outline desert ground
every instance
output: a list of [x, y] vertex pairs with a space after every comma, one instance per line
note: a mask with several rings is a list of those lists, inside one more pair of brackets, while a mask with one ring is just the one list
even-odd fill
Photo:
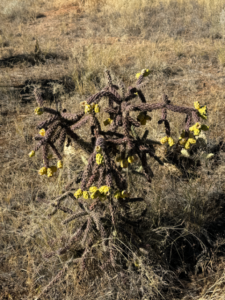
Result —
[[[195, 300], [225, 300], [225, 102], [225, 0], [219, 0], [150, 0], [54, 0], [1, 0], [0, 5], [0, 223], [0, 300], [33, 299], [102, 300], [170, 299]], [[73, 257], [80, 255], [80, 249], [48, 259], [45, 255], [65, 244], [74, 228], [62, 225], [66, 213], [62, 211], [49, 218], [52, 208], [49, 201], [64, 192], [66, 184], [84, 169], [88, 158], [85, 152], [78, 148], [63, 154], [64, 168], [50, 179], [37, 174], [42, 165], [42, 154], [38, 153], [31, 159], [27, 154], [34, 149], [37, 122], [45, 119], [34, 114], [34, 110], [37, 106], [33, 92], [34, 86], [40, 90], [46, 106], [52, 108], [59, 107], [73, 113], [79, 111], [80, 103], [106, 86], [104, 70], [110, 70], [114, 84], [122, 80], [126, 87], [136, 82], [135, 74], [146, 68], [150, 70], [149, 83], [142, 89], [148, 103], [157, 103], [165, 93], [174, 105], [193, 107], [196, 101], [207, 106], [208, 116], [204, 123], [209, 126], [206, 136], [205, 147], [194, 153], [192, 166], [185, 171], [185, 176], [164, 157], [164, 167], [149, 157], [154, 176], [151, 183], [129, 177], [131, 191], [145, 199], [143, 205], [134, 205], [130, 208], [134, 216], [143, 216], [140, 237], [143, 241], [143, 251], [128, 258], [122, 269], [112, 268], [101, 271], [96, 264], [88, 263], [82, 272], [77, 264], [68, 264], [67, 272], [45, 295], [41, 296], [42, 291]], [[149, 132], [149, 138], [157, 142], [154, 147], [158, 156], [163, 157], [160, 139], [165, 135], [162, 126], [158, 125], [159, 112], [154, 110], [151, 114], [152, 120], [146, 125]], [[168, 113], [172, 135], [177, 141], [184, 125], [184, 116]], [[99, 249], [96, 256], [100, 262], [104, 255]], [[79, 134], [85, 137], [86, 129], [80, 128]], [[68, 200], [66, 204], [72, 209], [74, 204]]]

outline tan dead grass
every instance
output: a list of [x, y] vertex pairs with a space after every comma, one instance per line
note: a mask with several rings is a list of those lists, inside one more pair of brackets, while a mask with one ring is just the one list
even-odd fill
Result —
[[[137, 11], [144, 12], [146, 8], [158, 8], [160, 1], [112, 1], [66, 1], [58, 0], [45, 2], [39, 1], [32, 2], [24, 1], [25, 7], [19, 2], [1, 1], [0, 8], [4, 8], [4, 22], [0, 29], [4, 32], [0, 36], [0, 58], [18, 54], [34, 52], [34, 38], [38, 39], [42, 51], [66, 53], [70, 57], [69, 61], [31, 67], [21, 64], [12, 68], [0, 69], [0, 85], [18, 85], [28, 79], [50, 78], [57, 79], [64, 75], [72, 75], [76, 85], [76, 95], [70, 98], [65, 96], [62, 105], [72, 111], [77, 110], [78, 103], [88, 95], [96, 92], [98, 88], [93, 79], [99, 76], [101, 88], [104, 84], [102, 78], [104, 67], [110, 68], [115, 76], [120, 76], [127, 83], [133, 82], [135, 73], [145, 67], [153, 71], [150, 83], [146, 89], [149, 102], [156, 102], [158, 95], [165, 91], [174, 103], [191, 106], [195, 100], [208, 105], [210, 131], [207, 137], [215, 142], [224, 137], [225, 131], [224, 115], [225, 111], [224, 100], [224, 78], [223, 74], [224, 56], [224, 44], [222, 40], [214, 40], [207, 38], [171, 37], [167, 34], [159, 33], [158, 40], [144, 39], [145, 29], [139, 34], [134, 33], [139, 24], [138, 18], [134, 18]], [[63, 212], [48, 221], [47, 215], [51, 210], [44, 200], [36, 201], [44, 192], [47, 199], [59, 195], [68, 179], [67, 168], [51, 180], [38, 177], [37, 172], [41, 163], [41, 155], [36, 156], [31, 162], [26, 155], [33, 147], [28, 137], [36, 135], [35, 125], [38, 120], [33, 115], [34, 103], [23, 108], [17, 103], [12, 104], [15, 96], [11, 95], [2, 105], [0, 112], [8, 112], [7, 116], [1, 115], [0, 124], [0, 159], [2, 163], [1, 176], [1, 208], [0, 212], [1, 228], [0, 238], [2, 242], [1, 255], [3, 259], [0, 277], [3, 290], [0, 299], [26, 299], [38, 294], [63, 265], [67, 257], [58, 258], [52, 262], [44, 260], [42, 253], [52, 251], [60, 246], [60, 238], [72, 232], [73, 228], [68, 226], [67, 233], [61, 223], [64, 218]], [[163, 227], [159, 231], [165, 232], [167, 226], [164, 221], [165, 216], [173, 219], [187, 222], [186, 229], [193, 234], [197, 234], [203, 223], [209, 221], [211, 211], [206, 210], [207, 198], [200, 197], [216, 184], [224, 190], [224, 159], [210, 180], [208, 175], [202, 174], [201, 180], [188, 183], [171, 180], [157, 164], [152, 165], [157, 174], [151, 186], [146, 188], [145, 182], [138, 178], [139, 194], [143, 193], [143, 186], [148, 190], [151, 213], [152, 226]], [[194, 297], [200, 300], [223, 299], [224, 274], [220, 271], [206, 281], [207, 276], [200, 280], [205, 281], [205, 285], [201, 284]], [[82, 299], [93, 299], [93, 294], [81, 283], [77, 283], [77, 270], [74, 266], [69, 272], [66, 278], [66, 289], [69, 299]], [[106, 22], [110, 23], [110, 13], [121, 13], [117, 26], [118, 36], [112, 36], [103, 30], [100, 36], [96, 35], [89, 17], [101, 21], [105, 16]], [[202, 10], [203, 19], [207, 20], [219, 15], [224, 5], [222, 0], [199, 0]], [[182, 15], [182, 23], [190, 24], [190, 15], [193, 11], [194, 3], [190, 1], [176, 1]], [[158, 140], [163, 131], [157, 124], [159, 113], [155, 111], [148, 126], [150, 138]], [[77, 155], [68, 167], [73, 172], [81, 171], [84, 165], [81, 158], [82, 153], [77, 150]], [[160, 290], [160, 280], [151, 269], [146, 285]], [[174, 138], [178, 138], [183, 121], [179, 118], [175, 119], [171, 116]], [[105, 280], [97, 291], [96, 299], [106, 299], [109, 290]], [[168, 67], [178, 74], [169, 77], [164, 74]], [[133, 35], [123, 34], [123, 28], [132, 28]], [[62, 296], [65, 285], [60, 283], [58, 293]], [[169, 10], [174, 1], [164, 0]], [[46, 14], [45, 18], [35, 19], [38, 13]], [[193, 279], [192, 291], [196, 290], [196, 278]], [[212, 63], [214, 58], [219, 60], [220, 65]], [[81, 32], [79, 37], [72, 36], [79, 31]], [[16, 21], [7, 21], [7, 16]], [[9, 42], [9, 46], [3, 46], [4, 42]], [[83, 13], [84, 21], [79, 21]], [[73, 32], [71, 37], [66, 32]], [[223, 261], [220, 268], [224, 267]]]

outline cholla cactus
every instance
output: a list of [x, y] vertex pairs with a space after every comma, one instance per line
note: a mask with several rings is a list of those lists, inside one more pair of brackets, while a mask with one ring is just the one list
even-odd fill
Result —
[[[148, 104], [141, 89], [147, 83], [142, 80], [151, 72], [145, 69], [136, 75], [137, 80], [136, 84], [126, 90], [122, 82], [117, 86], [112, 83], [110, 72], [106, 71], [107, 86], [99, 92], [91, 96], [85, 101], [81, 102], [81, 111], [75, 114], [70, 114], [65, 111], [61, 112], [43, 106], [43, 100], [36, 89], [35, 96], [39, 107], [34, 110], [37, 115], [45, 113], [51, 114], [46, 120], [37, 125], [40, 134], [34, 138], [38, 142], [34, 150], [29, 153], [30, 158], [42, 147], [44, 166], [39, 170], [39, 174], [52, 177], [57, 169], [63, 168], [62, 149], [66, 139], [71, 140], [89, 154], [89, 159], [81, 177], [79, 188], [75, 191], [68, 190], [51, 204], [55, 208], [49, 217], [61, 210], [70, 215], [62, 224], [67, 224], [78, 218], [84, 218], [80, 226], [64, 247], [54, 252], [48, 253], [46, 257], [63, 254], [70, 250], [74, 243], [81, 243], [85, 248], [81, 260], [81, 266], [85, 269], [85, 260], [97, 238], [101, 241], [105, 256], [115, 268], [116, 262], [112, 249], [112, 243], [109, 238], [114, 236], [115, 228], [120, 221], [120, 225], [115, 232], [121, 228], [122, 234], [130, 238], [129, 229], [125, 228], [127, 223], [121, 215], [121, 207], [126, 213], [127, 203], [144, 200], [139, 198], [131, 198], [128, 188], [127, 179], [122, 170], [137, 162], [141, 165], [143, 174], [149, 183], [152, 179], [153, 173], [148, 163], [147, 155], [154, 158], [160, 163], [159, 159], [155, 154], [151, 144], [146, 142], [148, 133], [147, 129], [141, 139], [135, 132], [135, 127], [145, 126], [152, 118], [147, 114], [155, 110], [161, 110], [161, 117], [157, 124], [164, 124], [165, 136], [160, 142], [168, 147], [177, 147], [181, 153], [189, 149], [196, 142], [195, 137], [202, 129], [207, 131], [208, 127], [199, 123], [200, 117], [206, 118], [206, 106], [201, 108], [199, 104], [195, 102], [195, 108], [191, 108], [172, 105], [167, 96], [163, 94], [161, 103]], [[185, 127], [180, 138], [177, 142], [171, 137], [170, 124], [167, 118], [168, 111], [185, 114], [186, 116]], [[70, 209], [60, 205], [67, 197], [74, 199], [79, 206], [79, 211], [74, 212]], [[74, 131], [86, 125], [89, 129], [88, 134], [91, 138], [91, 144], [85, 141]], [[49, 158], [50, 150], [58, 160], [57, 167], [49, 166]], [[109, 116], [101, 125], [98, 119], [99, 110], [107, 112]], [[100, 103], [102, 97], [108, 97], [108, 106], [103, 108]], [[139, 112], [137, 118], [131, 117], [131, 112]], [[75, 181], [75, 179], [67, 185], [69, 190]], [[122, 94], [121, 96], [118, 91], [120, 86]], [[110, 219], [108, 223], [102, 219]]]

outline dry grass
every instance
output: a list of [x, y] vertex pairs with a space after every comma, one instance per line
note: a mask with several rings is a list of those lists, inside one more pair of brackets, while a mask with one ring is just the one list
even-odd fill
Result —
[[[164, 91], [175, 104], [193, 106], [194, 100], [207, 105], [209, 112], [208, 124], [211, 130], [207, 133], [208, 149], [216, 148], [220, 140], [224, 141], [225, 129], [224, 82], [225, 46], [222, 34], [224, 24], [220, 24], [220, 15], [224, 5], [223, 0], [175, 1], [106, 1], [61, 1], [5, 1], [0, 2], [0, 60], [0, 157], [1, 163], [0, 196], [0, 299], [34, 299], [40, 292], [62, 268], [65, 261], [80, 252], [75, 248], [73, 254], [48, 260], [43, 257], [44, 253], [54, 250], [62, 245], [61, 236], [65, 241], [73, 229], [71, 225], [66, 228], [60, 224], [64, 217], [63, 211], [49, 220], [47, 215], [51, 210], [46, 201], [61, 193], [71, 174], [78, 173], [84, 168], [83, 153], [79, 150], [58, 176], [51, 179], [38, 178], [37, 171], [40, 167], [41, 156], [37, 155], [31, 162], [27, 155], [33, 147], [32, 137], [36, 134], [36, 117], [32, 114], [36, 105], [33, 100], [22, 103], [20, 85], [31, 79], [40, 85], [40, 79], [58, 80], [65, 76], [71, 76], [75, 84], [75, 92], [61, 91], [62, 107], [74, 112], [79, 109], [78, 103], [104, 86], [103, 72], [106, 67], [112, 71], [113, 78], [120, 78], [128, 85], [132, 83], [137, 72], [146, 67], [151, 70], [150, 83], [145, 89], [148, 102], [158, 102], [158, 97]], [[152, 168], [156, 174], [150, 186], [141, 178], [130, 175], [130, 189], [135, 182], [137, 189], [133, 192], [146, 197], [145, 207], [133, 206], [131, 211], [138, 216], [146, 206], [147, 212], [144, 218], [143, 233], [146, 242], [144, 246], [149, 252], [147, 258], [142, 252], [127, 258], [127, 264], [123, 274], [118, 274], [113, 270], [107, 273], [98, 271], [93, 263], [82, 275], [76, 265], [70, 266], [65, 277], [51, 292], [48, 299], [197, 299], [201, 300], [224, 299], [224, 228], [225, 159], [223, 151], [215, 152], [215, 158], [208, 162], [201, 158], [202, 166], [190, 174], [190, 179], [185, 181], [152, 161]], [[159, 113], [155, 111], [148, 126], [150, 133], [149, 138], [158, 140], [163, 134], [161, 127], [157, 124]], [[26, 57], [33, 54], [37, 38], [45, 59], [32, 64]], [[170, 115], [173, 137], [177, 139], [183, 124], [183, 119]], [[58, 58], [48, 58], [47, 54], [57, 54]], [[4, 65], [9, 57], [13, 57], [8, 66]], [[74, 207], [74, 203], [68, 201], [68, 207]], [[18, 59], [21, 54], [26, 55], [23, 60]], [[100, 261], [102, 254], [99, 250], [98, 255]]]

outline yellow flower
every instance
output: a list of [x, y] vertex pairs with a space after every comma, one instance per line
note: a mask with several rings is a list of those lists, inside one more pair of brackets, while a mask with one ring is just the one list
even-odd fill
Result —
[[129, 156], [127, 160], [128, 162], [128, 163], [132, 164], [135, 160], [134, 156]]
[[89, 199], [89, 195], [87, 191], [84, 191], [83, 194], [83, 198], [85, 199]]
[[200, 105], [198, 101], [194, 102], [194, 105], [195, 109], [199, 110], [200, 109]]
[[170, 137], [168, 139], [168, 143], [171, 148], [175, 143], [174, 140]]
[[98, 104], [95, 104], [94, 109], [95, 113], [99, 113], [100, 112], [100, 108]]
[[39, 132], [40, 135], [44, 137], [45, 135], [45, 129], [42, 128]]
[[99, 191], [100, 193], [105, 195], [109, 195], [110, 189], [110, 187], [106, 186], [101, 186], [99, 189]]
[[47, 173], [47, 168], [45, 167], [43, 167], [38, 171], [39, 175], [46, 175]]
[[204, 106], [199, 109], [198, 110], [200, 117], [204, 119], [207, 119], [207, 109], [206, 105]]
[[63, 163], [60, 159], [57, 163], [57, 168], [59, 169], [63, 168]]
[[86, 104], [84, 110], [86, 114], [87, 114], [91, 113], [92, 109], [91, 105]]
[[107, 118], [107, 119], [103, 121], [104, 126], [110, 125], [111, 124], [113, 120], [109, 118]]
[[53, 176], [53, 172], [51, 168], [48, 168], [47, 171], [47, 175], [48, 177], [52, 177]]
[[136, 92], [133, 94], [138, 95], [138, 93]]
[[80, 189], [78, 189], [74, 194], [74, 195], [76, 199], [80, 198], [83, 194], [83, 191]]
[[51, 169], [53, 173], [57, 172], [57, 167], [55, 166], [51, 166], [50, 169]]
[[43, 114], [44, 111], [42, 107], [38, 107], [34, 110], [35, 114], [39, 115]]
[[168, 137], [167, 136], [163, 138], [159, 141], [161, 142], [159, 143], [164, 144], [168, 142]]
[[98, 153], [96, 155], [96, 162], [99, 166], [100, 165], [102, 164], [104, 160], [102, 154]]
[[128, 161], [124, 159], [123, 160], [122, 159], [120, 163], [122, 168], [127, 168], [128, 166]]
[[29, 157], [31, 157], [35, 156], [35, 151], [31, 151], [29, 154]]
[[94, 193], [99, 190], [98, 189], [96, 186], [94, 186], [89, 188], [89, 192]]

